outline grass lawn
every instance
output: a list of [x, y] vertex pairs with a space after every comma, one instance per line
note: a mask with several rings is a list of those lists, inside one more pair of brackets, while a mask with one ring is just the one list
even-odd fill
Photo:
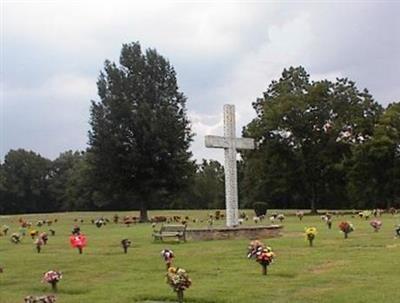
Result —
[[[334, 218], [332, 231], [316, 216], [305, 216], [302, 221], [293, 216], [287, 216], [284, 223], [283, 238], [259, 239], [272, 247], [277, 256], [274, 263], [269, 267], [267, 276], [261, 276], [261, 266], [253, 260], [248, 260], [246, 256], [249, 240], [245, 239], [178, 243], [173, 242], [155, 243], [151, 239], [152, 224], [137, 224], [130, 227], [114, 223], [98, 228], [90, 223], [90, 219], [94, 219], [103, 215], [111, 220], [115, 212], [108, 213], [90, 212], [0, 217], [0, 227], [4, 224], [11, 226], [8, 236], [0, 237], [0, 266], [4, 267], [4, 272], [0, 274], [0, 303], [20, 303], [26, 295], [40, 295], [52, 293], [50, 285], [41, 283], [42, 274], [50, 269], [63, 271], [63, 279], [58, 283], [57, 303], [88, 303], [111, 302], [120, 303], [148, 301], [176, 301], [176, 295], [165, 282], [165, 265], [159, 253], [164, 248], [173, 249], [175, 256], [174, 265], [185, 268], [193, 281], [192, 287], [185, 291], [185, 302], [260, 302], [289, 303], [304, 302], [356, 303], [373, 302], [400, 303], [400, 239], [394, 238], [394, 225], [400, 223], [400, 216], [382, 215], [383, 226], [380, 232], [375, 233], [367, 220], [347, 216]], [[34, 224], [37, 220], [58, 218], [58, 222], [49, 227], [57, 231], [55, 236], [49, 236], [49, 242], [38, 255], [29, 235], [25, 236], [21, 244], [14, 244], [9, 241], [10, 234], [19, 230], [18, 220], [21, 217]], [[84, 218], [84, 223], [79, 225], [88, 238], [88, 245], [81, 256], [69, 244], [69, 236], [74, 223], [73, 218]], [[179, 215], [194, 218], [205, 219], [205, 227], [209, 211], [152, 211], [149, 215]], [[355, 230], [345, 241], [337, 226], [343, 220], [349, 220], [355, 225]], [[306, 226], [315, 226], [319, 230], [313, 247], [308, 246], [303, 233]], [[125, 256], [120, 245], [122, 238], [129, 238], [134, 244]], [[138, 212], [119, 212], [120, 217], [126, 214], [138, 216]], [[37, 229], [43, 231], [50, 229], [46, 226]], [[254, 212], [247, 210], [251, 219]]]

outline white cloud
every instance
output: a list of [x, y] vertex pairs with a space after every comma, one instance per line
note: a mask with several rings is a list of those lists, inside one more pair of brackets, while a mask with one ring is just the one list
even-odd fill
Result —
[[[8, 115], [2, 123], [7, 130], [8, 145], [2, 143], [3, 153], [11, 146], [24, 142], [25, 135], [16, 122], [16, 117], [28, 116], [18, 124], [31, 126], [48, 118], [47, 129], [61, 120], [70, 125], [69, 145], [71, 149], [85, 148], [89, 99], [96, 99], [96, 76], [105, 58], [117, 61], [121, 44], [138, 40], [144, 47], [155, 47], [178, 68], [179, 83], [184, 83], [184, 91], [188, 98], [189, 113], [196, 137], [192, 147], [196, 158], [223, 158], [221, 150], [204, 148], [204, 134], [222, 135], [222, 104], [236, 104], [237, 120], [237, 135], [241, 135], [241, 128], [256, 115], [250, 104], [265, 91], [272, 79], [278, 79], [284, 67], [303, 65], [314, 80], [346, 76], [357, 81], [360, 88], [367, 87], [382, 100], [394, 101], [400, 94], [397, 81], [400, 49], [399, 18], [393, 18], [396, 6], [373, 4], [325, 4], [285, 2], [237, 2], [127, 1], [3, 1], [3, 41], [2, 45], [3, 87], [2, 92]], [[44, 138], [41, 146], [32, 145], [32, 149], [55, 152], [55, 147], [46, 147]], [[21, 112], [25, 108], [40, 114], [34, 122], [29, 115]], [[50, 142], [58, 140], [48, 134]], [[40, 122], [36, 127], [39, 135]], [[30, 58], [42, 60], [38, 63]]]
[[50, 99], [48, 100], [59, 99], [66, 100], [70, 102], [87, 101], [96, 94], [96, 83], [90, 78], [81, 75], [65, 74], [59, 74], [47, 79], [38, 86], [34, 87], [15, 87], [15, 88], [4, 85], [4, 98], [6, 102], [9, 97], [23, 99], [29, 97], [45, 97]]

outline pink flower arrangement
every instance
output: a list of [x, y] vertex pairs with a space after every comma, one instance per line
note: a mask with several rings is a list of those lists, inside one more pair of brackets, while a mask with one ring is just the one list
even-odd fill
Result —
[[371, 221], [370, 224], [373, 228], [375, 232], [378, 232], [380, 229], [382, 225], [382, 222], [379, 220], [375, 219]]
[[52, 288], [55, 292], [57, 289], [57, 284], [62, 278], [62, 274], [63, 273], [51, 270], [45, 273], [44, 274], [42, 281], [43, 283], [46, 282], [51, 284], [52, 286]]
[[161, 251], [161, 256], [163, 257], [166, 264], [167, 270], [171, 267], [173, 258], [175, 257], [173, 251], [168, 249], [165, 249]]

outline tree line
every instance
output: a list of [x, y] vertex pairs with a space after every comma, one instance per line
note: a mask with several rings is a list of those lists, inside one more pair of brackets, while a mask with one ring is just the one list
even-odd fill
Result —
[[[97, 81], [99, 101], [92, 101], [90, 117], [89, 147], [84, 151], [69, 151], [61, 153], [53, 162], [34, 152], [21, 149], [9, 151], [0, 165], [0, 213], [47, 212], [77, 210], [140, 210], [141, 220], [147, 220], [147, 209], [184, 208], [224, 208], [224, 168], [218, 161], [206, 160], [196, 164], [189, 149], [193, 136], [186, 110], [186, 98], [178, 87], [175, 71], [171, 64], [154, 49], [142, 50], [138, 42], [123, 45], [118, 63], [106, 61]], [[392, 103], [385, 108], [375, 101], [367, 90], [360, 91], [350, 79], [312, 81], [303, 67], [291, 67], [284, 70], [280, 79], [272, 82], [262, 96], [253, 103], [255, 117], [243, 130], [243, 135], [255, 138], [258, 148], [253, 151], [244, 151], [238, 164], [240, 207], [251, 207], [256, 202], [266, 202], [273, 208], [311, 208], [314, 212], [318, 209], [367, 208], [399, 206], [400, 198], [400, 103]]]

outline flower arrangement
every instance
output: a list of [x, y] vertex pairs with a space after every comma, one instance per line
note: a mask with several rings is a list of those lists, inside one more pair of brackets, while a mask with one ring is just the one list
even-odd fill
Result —
[[178, 302], [181, 303], [183, 302], [183, 294], [184, 290], [185, 290], [191, 286], [192, 282], [187, 273], [183, 268], [178, 268], [170, 267], [168, 270], [166, 277], [167, 277], [167, 282], [177, 294], [178, 298]]
[[104, 225], [106, 225], [106, 222], [104, 218], [98, 218], [100, 219], [96, 219], [94, 222], [94, 224], [97, 225], [95, 226], [99, 228], [103, 226]]
[[9, 229], [9, 226], [5, 225], [2, 226], [2, 231], [5, 236], [6, 236]]
[[339, 229], [344, 233], [344, 237], [347, 238], [348, 238], [348, 234], [352, 232], [353, 230], [354, 232], [354, 227], [350, 222], [344, 221], [339, 224]]
[[309, 228], [305, 228], [305, 232], [306, 238], [308, 241], [310, 246], [313, 246], [313, 242], [317, 233], [317, 229], [314, 227], [307, 227]]
[[304, 212], [302, 211], [298, 211], [297, 210], [296, 215], [299, 219], [301, 222], [304, 216]]
[[271, 248], [272, 247], [266, 247], [256, 253], [256, 260], [262, 267], [262, 273], [263, 275], [267, 275], [267, 267], [272, 263], [275, 256], [275, 255]]
[[33, 240], [36, 236], [37, 236], [39, 232], [36, 230], [31, 230], [30, 229], [29, 234]]
[[75, 225], [72, 231], [72, 234], [75, 235], [79, 235], [80, 233], [80, 227]]
[[375, 232], [378, 232], [380, 229], [382, 225], [382, 222], [379, 220], [375, 219], [371, 221], [370, 224], [372, 228], [373, 228]]
[[44, 244], [44, 242], [40, 237], [38, 238], [34, 241], [34, 243], [36, 247], [37, 252], [39, 253], [41, 252], [41, 248]]
[[17, 233], [13, 233], [10, 238], [11, 242], [15, 244], [16, 244], [20, 243], [22, 238], [21, 234]]
[[163, 257], [166, 264], [167, 271], [170, 267], [171, 267], [174, 256], [175, 258], [173, 251], [168, 249], [165, 249], [161, 251], [161, 256]]
[[400, 224], [396, 226], [395, 231], [396, 236], [400, 238]]
[[39, 234], [39, 238], [42, 240], [44, 245], [46, 245], [48, 240], [48, 236], [46, 232], [43, 232]]
[[131, 241], [128, 239], [123, 239], [121, 242], [122, 247], [123, 247], [125, 255], [127, 253], [128, 249], [131, 245]]
[[70, 237], [70, 243], [73, 248], [78, 248], [79, 254], [82, 254], [83, 250], [83, 249], [87, 244], [87, 240], [85, 235], [80, 233], [76, 234], [72, 234]]
[[261, 251], [264, 247], [264, 245], [261, 241], [257, 240], [252, 240], [254, 241], [251, 241], [248, 247], [248, 252], [247, 257], [250, 259], [254, 257], [256, 257], [257, 252]]
[[47, 295], [43, 296], [36, 297], [32, 296], [28, 296], [24, 298], [24, 303], [55, 303], [56, 301], [56, 297], [53, 295]]
[[44, 274], [42, 281], [44, 283], [46, 282], [52, 285], [52, 287], [53, 291], [57, 291], [57, 284], [62, 278], [62, 272], [59, 272], [51, 270], [45, 273]]

